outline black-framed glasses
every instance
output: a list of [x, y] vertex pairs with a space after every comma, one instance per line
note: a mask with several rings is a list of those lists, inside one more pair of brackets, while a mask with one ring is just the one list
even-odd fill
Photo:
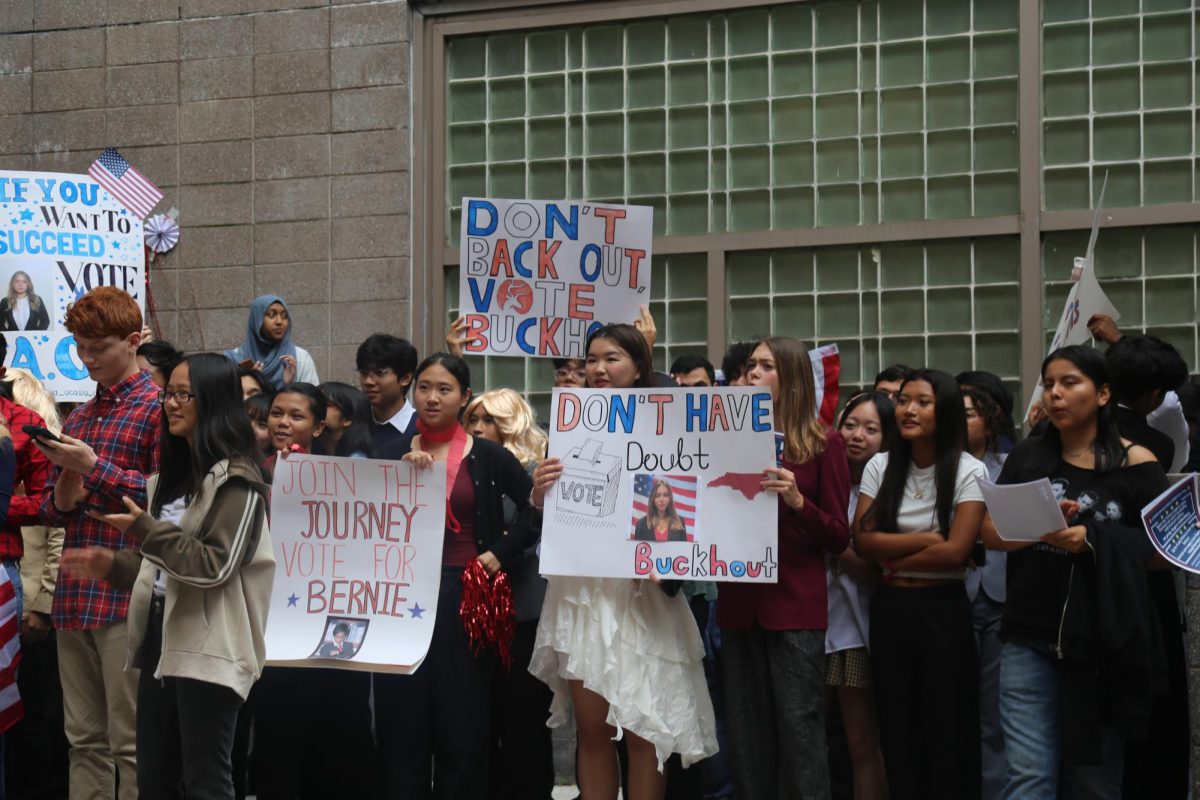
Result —
[[378, 380], [382, 380], [390, 375], [395, 374], [395, 371], [389, 367], [380, 367], [382, 368], [360, 369], [356, 369], [355, 372], [359, 378], [364, 380], [369, 377]]
[[165, 405], [168, 398], [173, 398], [178, 404], [183, 405], [190, 403], [195, 398], [195, 394], [190, 391], [160, 391], [158, 394], [159, 401]]
[[555, 371], [555, 376], [559, 379], [566, 379], [573, 376], [576, 380], [585, 381], [587, 375], [586, 370], [578, 369], [557, 368]]

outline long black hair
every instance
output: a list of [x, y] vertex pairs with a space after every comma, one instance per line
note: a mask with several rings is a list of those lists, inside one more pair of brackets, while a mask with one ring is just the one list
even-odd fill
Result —
[[872, 402], [879, 417], [882, 438], [880, 451], [889, 449], [895, 437], [897, 429], [896, 420], [895, 405], [886, 392], [867, 390], [852, 396], [847, 402], [837, 422], [836, 430], [840, 430], [848, 416], [859, 406], [868, 402]]
[[370, 404], [364, 393], [350, 384], [339, 382], [327, 382], [319, 385], [319, 389], [325, 397], [329, 405], [336, 407], [344, 418], [350, 420], [353, 424], [344, 429], [332, 455], [347, 457], [358, 455], [368, 458], [374, 457], [374, 441], [371, 433], [372, 415]]
[[651, 350], [643, 334], [632, 325], [623, 323], [614, 323], [597, 328], [586, 338], [585, 357], [595, 339], [608, 339], [628, 353], [639, 373], [632, 388], [650, 388], [654, 386], [655, 374]]
[[[1116, 399], [1111, 393], [1109, 402], [1097, 408], [1097, 431], [1094, 443], [1095, 471], [1101, 475], [1122, 467], [1126, 459], [1126, 450], [1122, 444], [1115, 411]], [[1071, 345], [1056, 350], [1043, 361], [1040, 373], [1044, 379], [1047, 368], [1054, 360], [1065, 360], [1073, 364], [1094, 386], [1097, 392], [1106, 386], [1112, 389], [1106, 357], [1098, 350], [1080, 345]], [[1041, 436], [1034, 462], [1044, 475], [1057, 466], [1062, 456], [1061, 434], [1051, 419]]]
[[151, 503], [151, 515], [160, 516], [165, 505], [181, 498], [188, 502], [195, 496], [209, 470], [220, 461], [241, 459], [254, 466], [260, 459], [256, 449], [256, 440], [243, 404], [240, 380], [235, 365], [221, 354], [200, 353], [185, 357], [180, 364], [187, 364], [196, 420], [190, 443], [186, 438], [173, 435], [168, 428], [165, 402], [161, 414], [160, 467], [156, 491]]
[[[904, 393], [909, 384], [919, 381], [927, 382], [933, 390], [935, 401], [935, 466], [936, 516], [942, 536], [948, 536], [954, 507], [954, 496], [961, 456], [965, 449], [967, 440], [965, 409], [958, 383], [949, 373], [933, 369], [921, 369], [910, 373], [901, 385], [900, 394]], [[863, 521], [873, 530], [896, 531], [900, 506], [904, 497], [912, 456], [910, 442], [902, 436], [896, 435], [888, 451], [888, 462], [877, 494]]]

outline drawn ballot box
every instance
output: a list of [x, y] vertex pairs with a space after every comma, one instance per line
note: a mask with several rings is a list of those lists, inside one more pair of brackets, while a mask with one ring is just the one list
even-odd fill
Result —
[[563, 472], [559, 480], [560, 494], [558, 509], [583, 515], [601, 517], [609, 516], [614, 510], [617, 499], [621, 469], [620, 458], [600, 452], [601, 442], [589, 439], [583, 445], [570, 451], [563, 460]]

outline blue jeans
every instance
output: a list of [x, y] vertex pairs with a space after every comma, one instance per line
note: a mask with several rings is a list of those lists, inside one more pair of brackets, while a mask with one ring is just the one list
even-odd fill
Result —
[[1120, 800], [1124, 757], [1124, 737], [1113, 725], [1102, 728], [1102, 759], [1100, 764], [1068, 767], [1061, 764], [1061, 728], [1059, 702], [1059, 672], [1052, 658], [1030, 647], [1013, 643], [1004, 643], [1000, 663], [1000, 717], [1008, 766], [1002, 798], [1008, 800], [1056, 800], [1061, 775], [1071, 800]]

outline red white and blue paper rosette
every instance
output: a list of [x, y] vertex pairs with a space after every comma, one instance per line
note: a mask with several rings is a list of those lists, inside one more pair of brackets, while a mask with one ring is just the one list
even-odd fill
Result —
[[144, 224], [144, 237], [146, 245], [156, 253], [165, 253], [171, 250], [178, 242], [180, 230], [178, 223], [173, 219], [164, 214], [157, 214], [146, 220]]

